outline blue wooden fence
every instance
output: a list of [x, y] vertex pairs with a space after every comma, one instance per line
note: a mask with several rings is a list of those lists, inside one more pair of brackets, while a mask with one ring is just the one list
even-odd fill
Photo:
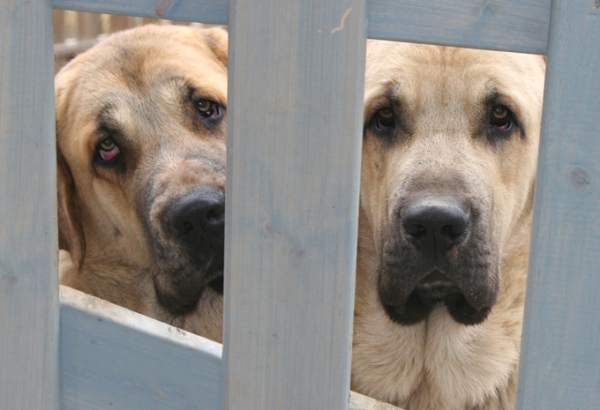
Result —
[[[519, 384], [519, 409], [598, 409], [600, 405], [600, 269], [596, 257], [600, 251], [600, 5], [598, 0], [315, 0], [300, 1], [251, 0], [0, 0], [0, 403], [0, 410], [115, 409], [347, 409], [358, 203], [365, 41], [367, 37], [548, 54], [546, 92]], [[74, 291], [58, 287], [52, 40], [52, 8], [145, 16], [230, 25], [230, 79], [229, 83], [225, 339], [221, 346]]]

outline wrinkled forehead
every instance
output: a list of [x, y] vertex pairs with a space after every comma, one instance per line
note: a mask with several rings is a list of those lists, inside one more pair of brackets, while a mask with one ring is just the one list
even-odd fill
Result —
[[117, 46], [113, 44], [102, 45], [88, 55], [79, 66], [75, 68], [80, 91], [91, 93], [109, 89], [119, 89], [130, 94], [138, 94], [143, 97], [155, 92], [157, 88], [178, 86], [184, 84], [189, 88], [201, 88], [202, 92], [217, 99], [221, 102], [226, 99], [226, 69], [217, 62], [211, 54], [206, 52], [202, 49], [189, 47], [179, 44], [175, 47], [165, 44], [162, 48], [160, 41], [152, 44], [148, 43]]
[[226, 70], [209, 56], [198, 50], [183, 47], [179, 50], [162, 51], [154, 46], [158, 45], [139, 46], [134, 48], [117, 48], [112, 45], [101, 45], [57, 77], [57, 87], [67, 90], [70, 115], [65, 116], [64, 120], [87, 123], [110, 119], [116, 123], [129, 123], [132, 116], [140, 117], [148, 114], [145, 123], [149, 125], [161, 120], [155, 114], [163, 112], [168, 116], [181, 111], [180, 103], [193, 97], [206, 98], [226, 106], [227, 98], [227, 77]]
[[543, 75], [539, 57], [505, 52], [478, 50], [382, 41], [370, 41], [368, 45], [365, 84], [365, 100], [367, 104], [374, 98], [384, 95], [395, 95], [407, 98], [424, 98], [435, 96], [435, 98], [449, 98], [462, 95], [466, 97], [481, 98], [497, 93], [513, 97], [511, 94], [533, 90], [539, 91], [542, 87]]

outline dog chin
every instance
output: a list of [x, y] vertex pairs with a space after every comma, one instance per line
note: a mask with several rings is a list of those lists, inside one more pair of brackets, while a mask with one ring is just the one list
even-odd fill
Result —
[[443, 288], [417, 287], [412, 293], [405, 303], [397, 305], [389, 305], [382, 302], [385, 310], [390, 319], [395, 322], [402, 325], [413, 325], [421, 322], [427, 319], [435, 307], [444, 304], [452, 318], [457, 322], [464, 325], [474, 325], [482, 323], [487, 317], [491, 310], [491, 306], [485, 306], [480, 308], [476, 308], [469, 304], [462, 293], [457, 288], [451, 287], [447, 287]]
[[154, 275], [154, 286], [158, 302], [162, 306], [171, 314], [175, 316], [185, 315], [191, 312], [195, 309], [203, 293], [209, 289], [219, 294], [223, 294], [223, 270], [212, 266], [200, 273], [195, 269], [186, 269], [183, 275], [181, 271], [177, 272], [179, 277], [176, 285], [168, 280], [165, 281], [164, 277], [169, 278], [169, 274], [162, 272], [162, 275]]

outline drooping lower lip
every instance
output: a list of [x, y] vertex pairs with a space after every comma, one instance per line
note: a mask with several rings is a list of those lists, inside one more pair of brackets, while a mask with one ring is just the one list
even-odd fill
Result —
[[167, 309], [172, 315], [177, 316], [184, 315], [194, 310], [198, 304], [199, 296], [192, 299], [192, 301], [188, 301], [183, 303], [175, 298], [164, 295], [160, 292], [156, 290], [157, 297], [160, 305]]
[[209, 282], [208, 286], [216, 292], [222, 295], [223, 295], [224, 289], [224, 278], [225, 277], [221, 276]]
[[454, 285], [447, 283], [435, 283], [418, 285], [403, 304], [395, 305], [383, 305], [390, 318], [396, 322], [403, 325], [409, 325], [416, 324], [426, 319], [435, 307], [444, 304], [448, 310], [448, 312], [456, 322], [466, 325], [474, 325], [483, 322], [487, 317], [491, 310], [491, 306], [479, 306], [475, 307], [469, 303], [461, 291]]

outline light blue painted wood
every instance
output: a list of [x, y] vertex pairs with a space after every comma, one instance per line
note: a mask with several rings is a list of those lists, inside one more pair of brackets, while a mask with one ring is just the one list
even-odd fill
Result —
[[365, 49], [366, 45], [365, 11], [362, 0], [288, 2], [274, 1], [234, 0], [230, 8], [230, 36], [226, 229], [224, 358], [227, 377], [225, 408], [234, 410], [348, 409], [350, 352], [356, 249]]
[[[373, 38], [505, 50], [544, 54], [547, 46], [550, 4], [551, 0], [441, 0], [437, 1], [409, 0], [370, 0], [367, 5], [368, 13], [368, 37]], [[227, 0], [186, 1], [182, 0], [140, 0], [136, 1], [118, 0], [54, 0], [54, 8], [143, 16], [147, 17], [220, 24], [227, 24]]]
[[[222, 409], [223, 387], [222, 345], [176, 328], [68, 287], [61, 286], [61, 329], [60, 333], [61, 351], [61, 410], [91, 410], [98, 409], [149, 410]], [[353, 392], [351, 398], [350, 410], [392, 410], [396, 408]]]
[[518, 403], [519, 409], [600, 409], [600, 271], [598, 260], [600, 245], [600, 4], [593, 0], [554, 0], [552, 12], [543, 125], [535, 205], [521, 362]]
[[55, 156], [52, 45], [52, 15], [51, 2], [44, 0], [18, 1], [0, 0], [0, 409], [59, 410], [58, 351], [58, 296]]
[[370, 0], [368, 4], [368, 37], [383, 39], [503, 50], [542, 54], [546, 53], [551, 0], [462, 0]]
[[174, 20], [215, 24], [227, 24], [227, 0], [53, 0], [53, 8], [62, 9], [103, 13], [129, 15], [150, 18], [157, 18]]
[[149, 410], [222, 409], [223, 385], [222, 346], [219, 344], [70, 288], [61, 286], [60, 358], [61, 362], [61, 410], [72, 410], [117, 409], [124, 410]]

